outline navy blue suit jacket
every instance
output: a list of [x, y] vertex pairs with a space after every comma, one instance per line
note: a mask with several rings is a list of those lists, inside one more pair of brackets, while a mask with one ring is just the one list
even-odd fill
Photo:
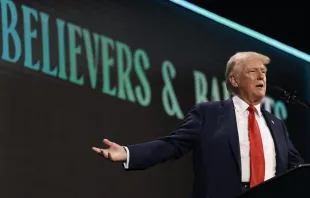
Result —
[[[158, 139], [154, 141], [128, 146], [130, 157], [128, 170], [140, 170], [148, 168], [168, 160], [179, 158], [190, 151], [193, 151], [194, 184], [192, 195], [193, 198], [232, 198], [241, 193], [241, 163], [239, 141], [235, 113], [232, 98], [224, 101], [210, 102], [201, 103], [194, 106], [187, 116], [183, 124], [174, 130], [167, 136]], [[276, 154], [276, 175], [283, 173], [297, 165], [302, 164], [303, 160], [292, 144], [287, 134], [286, 128], [283, 122], [265, 110], [261, 110], [271, 132], [275, 144]]]

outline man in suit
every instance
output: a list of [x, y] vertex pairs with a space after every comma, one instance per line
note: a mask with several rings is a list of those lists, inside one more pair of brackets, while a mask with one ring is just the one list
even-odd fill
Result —
[[230, 99], [223, 101], [206, 102], [195, 105], [188, 114], [182, 125], [175, 129], [168, 136], [160, 138], [154, 141], [134, 145], [122, 146], [105, 139], [104, 143], [109, 147], [105, 149], [93, 147], [94, 151], [110, 160], [124, 163], [125, 170], [142, 170], [171, 159], [179, 158], [189, 151], [193, 151], [194, 181], [193, 198], [232, 198], [237, 196], [246, 188], [250, 188], [277, 175], [285, 172], [297, 165], [302, 164], [303, 160], [294, 147], [288, 136], [284, 123], [268, 112], [262, 109], [260, 103], [266, 94], [266, 81], [267, 65], [270, 61], [269, 57], [255, 52], [239, 52], [232, 56], [227, 63], [225, 76], [228, 89], [232, 95]]

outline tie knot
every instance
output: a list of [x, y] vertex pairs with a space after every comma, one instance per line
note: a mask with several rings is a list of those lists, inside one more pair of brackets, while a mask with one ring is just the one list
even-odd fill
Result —
[[251, 104], [248, 108], [248, 109], [250, 113], [254, 113], [256, 110], [256, 108], [252, 105]]

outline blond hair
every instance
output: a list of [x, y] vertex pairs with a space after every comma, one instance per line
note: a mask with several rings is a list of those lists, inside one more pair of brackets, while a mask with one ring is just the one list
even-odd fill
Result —
[[234, 95], [234, 88], [231, 84], [229, 78], [231, 74], [234, 70], [236, 66], [240, 66], [244, 64], [244, 62], [245, 62], [251, 58], [257, 59], [262, 61], [263, 64], [266, 65], [270, 63], [270, 58], [262, 54], [256, 52], [252, 52], [250, 51], [248, 52], [238, 52], [232, 56], [230, 58], [227, 63], [226, 68], [225, 75], [226, 85], [228, 92], [232, 95]]

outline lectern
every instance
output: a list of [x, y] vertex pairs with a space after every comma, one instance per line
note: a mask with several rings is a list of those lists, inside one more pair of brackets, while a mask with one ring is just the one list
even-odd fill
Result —
[[310, 164], [302, 164], [292, 169], [285, 173], [270, 179], [246, 191], [236, 198], [285, 198], [283, 197], [293, 198], [310, 197]]

